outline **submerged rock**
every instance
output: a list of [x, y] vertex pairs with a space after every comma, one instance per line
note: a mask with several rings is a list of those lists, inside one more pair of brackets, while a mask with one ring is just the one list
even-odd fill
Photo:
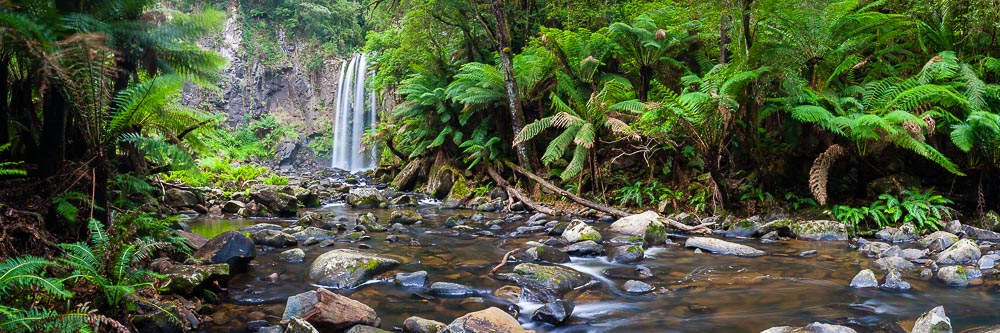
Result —
[[242, 233], [235, 231], [227, 231], [211, 239], [202, 247], [192, 255], [203, 260], [209, 260], [213, 263], [218, 264], [224, 263], [229, 265], [230, 273], [236, 273], [246, 271], [251, 260], [256, 257], [256, 249], [253, 241], [248, 237]]
[[333, 288], [353, 288], [363, 283], [375, 275], [388, 270], [400, 264], [400, 261], [350, 249], [336, 249], [320, 255], [312, 264], [309, 271], [310, 278], [320, 285]]
[[438, 333], [518, 333], [535, 332], [524, 330], [520, 325], [516, 319], [509, 314], [495, 307], [491, 307], [484, 310], [470, 313], [456, 319]]
[[952, 332], [952, 328], [950, 320], [947, 316], [942, 306], [937, 306], [920, 316], [916, 321], [913, 328], [910, 332], [913, 333], [948, 333]]
[[468, 286], [456, 283], [446, 282], [434, 282], [429, 288], [428, 293], [437, 296], [451, 296], [449, 297], [475, 295], [475, 290]]
[[869, 269], [866, 269], [859, 272], [852, 280], [849, 287], [856, 288], [875, 288], [879, 285], [877, 280], [873, 271]]
[[724, 241], [719, 239], [704, 237], [689, 237], [685, 243], [685, 247], [692, 247], [719, 254], [742, 256], [761, 256], [766, 255], [766, 252], [745, 245]]

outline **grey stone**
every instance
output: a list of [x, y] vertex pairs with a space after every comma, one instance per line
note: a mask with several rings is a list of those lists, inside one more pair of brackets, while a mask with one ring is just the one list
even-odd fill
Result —
[[622, 246], [612, 247], [608, 254], [609, 260], [616, 263], [627, 264], [635, 263], [641, 261], [644, 257], [644, 248], [640, 245], [626, 245]]
[[981, 252], [978, 245], [974, 241], [967, 239], [960, 240], [943, 251], [937, 256], [937, 263], [940, 265], [964, 265], [977, 263], [981, 256]]
[[350, 189], [347, 199], [349, 205], [354, 208], [365, 209], [385, 207], [388, 205], [388, 201], [382, 192], [373, 187], [365, 187], [361, 188], [354, 188]]
[[418, 271], [410, 273], [400, 272], [396, 273], [395, 282], [396, 284], [405, 287], [422, 287], [426, 285], [428, 274], [426, 271]]
[[299, 248], [294, 248], [296, 249], [292, 249], [284, 251], [279, 254], [279, 260], [280, 260], [292, 263], [299, 263], [303, 262], [305, 258], [305, 254], [303, 250]]
[[269, 246], [279, 248], [287, 247], [296, 245], [298, 241], [294, 236], [277, 230], [262, 230], [253, 234], [253, 242], [258, 245]]
[[911, 269], [914, 267], [913, 263], [901, 257], [897, 256], [890, 257], [884, 257], [879, 259], [875, 261], [875, 265], [880, 269], [884, 271], [894, 270], [892, 269], [906, 271]]
[[533, 261], [541, 261], [555, 263], [561, 263], [570, 262], [571, 258], [565, 253], [555, 248], [549, 246], [541, 245], [540, 246], [532, 247], [526, 250], [525, 252]]
[[856, 288], [874, 288], [878, 287], [878, 282], [875, 276], [873, 271], [869, 269], [866, 269], [859, 272], [852, 280], [849, 287]]
[[903, 290], [908, 290], [911, 288], [910, 284], [902, 279], [902, 275], [896, 270], [890, 270], [886, 275], [884, 279], [885, 282], [881, 285], [881, 288], [885, 289], [902, 291]]
[[509, 314], [495, 307], [491, 307], [485, 310], [470, 313], [456, 319], [438, 333], [490, 333], [494, 332], [515, 333], [523, 333], [530, 332], [523, 329], [516, 319]]
[[952, 331], [951, 321], [946, 315], [943, 306], [937, 306], [920, 316], [916, 321], [913, 328], [910, 332], [913, 333], [951, 333]]
[[430, 294], [438, 296], [451, 296], [449, 297], [475, 295], [475, 290], [468, 286], [460, 284], [448, 282], [435, 282], [430, 285], [428, 292]]
[[645, 212], [620, 218], [611, 225], [611, 231], [614, 232], [626, 235], [644, 237], [647, 229], [651, 224], [660, 226], [664, 225], [659, 221], [660, 215], [653, 211], [645, 211]]
[[744, 245], [721, 240], [719, 239], [703, 237], [689, 237], [685, 243], [685, 247], [692, 247], [719, 254], [742, 256], [761, 256], [766, 255], [766, 252]]
[[405, 319], [403, 324], [405, 332], [414, 333], [435, 333], [447, 326], [445, 323], [413, 316]]
[[526, 296], [531, 299], [545, 301], [553, 301], [560, 298], [564, 294], [570, 291], [588, 284], [591, 280], [589, 276], [567, 267], [559, 266], [541, 265], [530, 263], [523, 263], [516, 265], [512, 273], [500, 275], [503, 277], [514, 282], [523, 287], [529, 292]]
[[566, 239], [568, 243], [575, 243], [581, 241], [590, 240], [599, 243], [604, 239], [600, 232], [596, 230], [593, 226], [587, 224], [579, 220], [573, 220], [562, 234], [562, 237]]
[[234, 214], [239, 212], [239, 210], [245, 208], [245, 203], [235, 200], [231, 200], [226, 202], [222, 205], [222, 212], [227, 213]]
[[224, 263], [228, 264], [230, 269], [230, 273], [236, 273], [246, 271], [251, 260], [256, 257], [256, 249], [252, 240], [242, 233], [235, 231], [228, 231], [214, 237], [207, 242], [197, 251], [192, 255], [196, 258], [210, 261], [217, 264]]
[[647, 293], [652, 292], [655, 288], [647, 283], [641, 281], [635, 280], [627, 280], [623, 285], [624, 291], [629, 293], [636, 294], [643, 294]]
[[224, 282], [228, 280], [230, 272], [228, 264], [224, 264], [201, 265], [175, 265], [169, 269], [164, 273], [169, 283], [168, 285], [171, 291], [175, 292], [188, 294], [193, 292], [208, 281], [215, 281]]
[[251, 192], [250, 196], [253, 200], [273, 214], [277, 216], [286, 217], [294, 217], [297, 215], [298, 201], [294, 195], [282, 192], [278, 186], [261, 186]]
[[979, 268], [983, 270], [995, 268], [998, 261], [1000, 261], [1000, 255], [996, 254], [990, 254], [982, 256], [979, 260], [978, 263]]
[[398, 223], [406, 225], [413, 224], [423, 219], [423, 216], [417, 212], [412, 210], [404, 210], [402, 211], [393, 211], [390, 215], [390, 223]]
[[935, 252], [946, 249], [950, 247], [959, 240], [959, 237], [954, 234], [944, 231], [936, 231], [926, 236], [925, 236], [920, 240], [920, 244], [929, 250]]
[[596, 256], [604, 254], [604, 249], [602, 246], [591, 240], [587, 240], [571, 244], [562, 249], [565, 253], [572, 255], [579, 256]]
[[170, 207], [192, 207], [200, 203], [196, 194], [190, 191], [174, 188], [166, 190], [164, 194], [164, 204]]
[[939, 269], [936, 275], [936, 279], [940, 282], [948, 286], [955, 287], [964, 287], [969, 285], [969, 279], [963, 266], [946, 266]]
[[284, 332], [287, 333], [319, 333], [319, 331], [304, 319], [298, 317], [294, 317], [289, 319], [289, 323]]
[[320, 285], [333, 288], [353, 288], [363, 283], [375, 275], [397, 266], [400, 262], [396, 260], [350, 249], [335, 249], [320, 255], [312, 264], [309, 271], [310, 278]]
[[789, 226], [790, 230], [797, 239], [813, 241], [844, 241], [848, 240], [848, 235], [846, 225], [837, 221], [821, 220], [805, 221], [794, 223]]
[[300, 231], [293, 233], [292, 235], [296, 240], [301, 241], [305, 241], [306, 239], [313, 238], [317, 241], [321, 241], [331, 239], [335, 239], [337, 235], [336, 232], [330, 230], [326, 230], [314, 227], [307, 227]]
[[555, 325], [558, 325], [566, 321], [571, 315], [575, 307], [572, 302], [565, 300], [558, 300], [553, 302], [544, 304], [544, 305], [536, 310], [531, 316], [532, 320], [544, 322]]

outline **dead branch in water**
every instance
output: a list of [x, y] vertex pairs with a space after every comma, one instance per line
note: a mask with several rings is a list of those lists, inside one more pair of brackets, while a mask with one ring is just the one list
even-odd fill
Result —
[[526, 206], [535, 211], [550, 215], [557, 215], [555, 211], [550, 208], [541, 205], [533, 201], [510, 184], [491, 166], [487, 166], [487, 170], [492, 179], [511, 196], [515, 197], [521, 201]]
[[521, 250], [520, 248], [516, 249], [515, 249], [508, 252], [502, 257], [501, 262], [490, 271], [489, 275], [492, 276], [494, 275], [496, 271], [497, 271], [506, 265], [511, 255], [515, 254]]

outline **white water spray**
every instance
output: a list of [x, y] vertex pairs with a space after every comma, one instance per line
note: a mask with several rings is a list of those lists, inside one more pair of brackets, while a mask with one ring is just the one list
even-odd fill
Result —
[[343, 62], [338, 84], [334, 117], [332, 156], [331, 166], [352, 172], [374, 168], [377, 159], [374, 147], [369, 147], [368, 151], [361, 152], [361, 137], [366, 129], [374, 129], [376, 121], [376, 109], [374, 92], [366, 86], [365, 80], [368, 75], [365, 54], [358, 54]]

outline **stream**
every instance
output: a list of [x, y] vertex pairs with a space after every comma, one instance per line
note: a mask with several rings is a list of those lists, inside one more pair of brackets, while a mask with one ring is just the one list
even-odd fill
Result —
[[[913, 288], [904, 292], [848, 288], [851, 279], [860, 269], [874, 268], [873, 260], [851, 248], [846, 242], [811, 242], [791, 240], [767, 244], [751, 239], [726, 239], [767, 251], [767, 256], [750, 258], [701, 253], [674, 244], [648, 247], [641, 263], [652, 271], [654, 277], [643, 280], [656, 288], [655, 293], [634, 295], [623, 292], [622, 284], [629, 279], [607, 274], [609, 270], [631, 271], [636, 266], [611, 263], [604, 257], [575, 257], [564, 265], [590, 275], [597, 283], [566, 296], [577, 304], [569, 320], [561, 327], [532, 321], [529, 316], [542, 304], [521, 302], [518, 319], [524, 328], [544, 332], [758, 332], [774, 326], [803, 326], [816, 321], [851, 326], [861, 332], [901, 332], [911, 327], [916, 318], [937, 305], [943, 305], [956, 331], [1000, 323], [1000, 299], [990, 287], [947, 288], [914, 272], [903, 275]], [[492, 291], [511, 283], [487, 275], [507, 251], [552, 237], [539, 232], [518, 237], [475, 237], [467, 232], [456, 232], [444, 226], [446, 218], [457, 214], [472, 215], [477, 212], [465, 210], [440, 210], [434, 205], [422, 205], [414, 209], [423, 215], [423, 223], [406, 226], [408, 233], [370, 233], [371, 239], [354, 243], [338, 242], [332, 247], [302, 246], [307, 256], [303, 264], [278, 261], [279, 249], [259, 251], [248, 272], [233, 276], [214, 311], [200, 328], [204, 332], [245, 332], [247, 321], [263, 319], [274, 325], [280, 320], [287, 297], [317, 288], [308, 279], [309, 264], [322, 253], [337, 248], [371, 247], [370, 251], [402, 260], [404, 264], [355, 289], [335, 291], [373, 307], [381, 318], [381, 329], [399, 328], [407, 317], [416, 316], [448, 323], [459, 316], [493, 306], [506, 310], [511, 304], [491, 295]], [[466, 284], [480, 292], [474, 297], [451, 298], [427, 296], [422, 290], [398, 286], [391, 282], [396, 272], [422, 271], [428, 271], [428, 284], [439, 281]], [[286, 226], [294, 220], [256, 219], [208, 219], [191, 221], [192, 231], [210, 238], [218, 233], [264, 222]], [[388, 221], [391, 209], [360, 210], [334, 205], [314, 210], [354, 220], [358, 214], [373, 213], [382, 221]], [[501, 223], [496, 235], [505, 235], [523, 225], [523, 221]], [[609, 240], [614, 234], [607, 230], [610, 223], [593, 223]], [[392, 243], [385, 240], [388, 234], [398, 234], [400, 241]], [[277, 283], [264, 278], [273, 273], [280, 274]], [[489, 219], [503, 219], [503, 215], [485, 213]], [[683, 243], [683, 235], [675, 235], [674, 242]], [[500, 272], [509, 272], [515, 264], [510, 263]], [[816, 250], [816, 254], [801, 256], [804, 251]]]

